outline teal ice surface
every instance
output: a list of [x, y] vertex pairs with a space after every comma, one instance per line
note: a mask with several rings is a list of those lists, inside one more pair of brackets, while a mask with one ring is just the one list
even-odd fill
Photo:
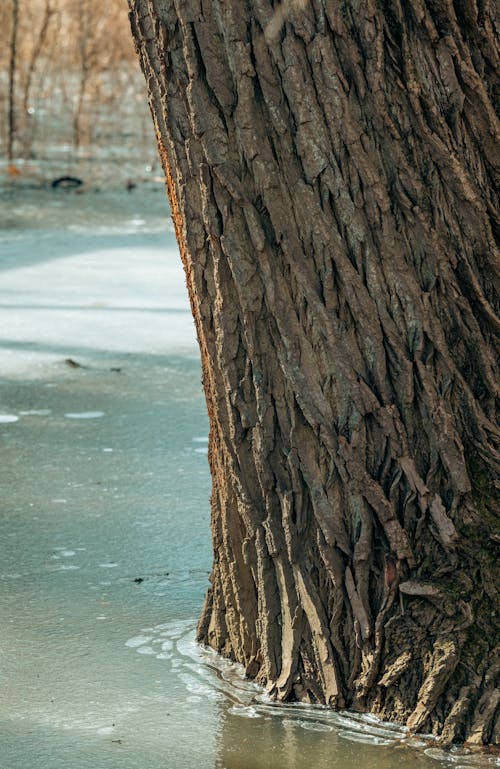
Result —
[[208, 583], [211, 555], [209, 524], [210, 482], [206, 456], [208, 428], [196, 341], [176, 246], [156, 196], [118, 197], [68, 198], [69, 206], [50, 206], [66, 199], [39, 192], [18, 200], [11, 196], [0, 247], [0, 486], [0, 616], [0, 769], [264, 769], [395, 768], [429, 769], [437, 765], [477, 766], [470, 756], [442, 754], [432, 741], [412, 741], [403, 731], [367, 719], [317, 708], [273, 706], [253, 683], [244, 680], [239, 668], [196, 646], [193, 633]]

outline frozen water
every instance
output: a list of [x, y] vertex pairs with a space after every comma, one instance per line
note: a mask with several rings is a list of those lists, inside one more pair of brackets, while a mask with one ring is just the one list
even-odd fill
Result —
[[0, 423], [13, 423], [18, 421], [19, 417], [15, 415], [9, 414], [0, 414]]
[[140, 636], [135, 636], [130, 639], [126, 641], [125, 645], [132, 648], [136, 648], [148, 643], [152, 640], [152, 636], [146, 636], [138, 635]]
[[65, 413], [65, 417], [72, 419], [95, 419], [104, 416], [104, 412], [98, 411], [88, 411], [86, 412], [75, 412]]

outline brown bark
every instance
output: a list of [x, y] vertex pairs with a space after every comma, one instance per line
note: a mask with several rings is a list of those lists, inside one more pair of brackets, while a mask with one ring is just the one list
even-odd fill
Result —
[[211, 433], [213, 572], [198, 632], [200, 640], [241, 663], [279, 699], [303, 699], [374, 712], [420, 731], [442, 732], [444, 741], [495, 742], [498, 736], [495, 643], [497, 624], [493, 480], [498, 470], [495, 367], [499, 325], [494, 306], [498, 281], [498, 214], [493, 193], [498, 174], [498, 125], [493, 105], [498, 73], [498, 50], [492, 4], [473, 0], [283, 0], [280, 6], [267, 0], [130, 0], [132, 29], [145, 75], [200, 344]]

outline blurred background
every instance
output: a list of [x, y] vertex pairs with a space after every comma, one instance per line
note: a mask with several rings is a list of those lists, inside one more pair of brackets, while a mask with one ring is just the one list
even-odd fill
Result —
[[0, 151], [2, 176], [21, 183], [43, 184], [62, 175], [72, 175], [93, 186], [132, 185], [144, 182], [164, 184], [156, 156], [155, 139], [146, 96], [146, 89], [130, 33], [126, 0], [19, 0], [11, 0], [3, 4], [3, 23], [0, 27]]

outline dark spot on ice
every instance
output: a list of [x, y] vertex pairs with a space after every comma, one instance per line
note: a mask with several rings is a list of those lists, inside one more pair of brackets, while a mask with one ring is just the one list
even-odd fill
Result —
[[136, 577], [135, 579], [134, 577], [134, 582], [138, 584], [142, 583], [144, 580], [144, 578], [140, 577]]
[[68, 176], [64, 176], [56, 178], [52, 181], [51, 186], [53, 188], [73, 189], [79, 187], [83, 184], [82, 180], [76, 177]]
[[66, 358], [64, 361], [66, 365], [67, 365], [72, 368], [86, 368], [82, 364], [75, 360], [71, 358]]

